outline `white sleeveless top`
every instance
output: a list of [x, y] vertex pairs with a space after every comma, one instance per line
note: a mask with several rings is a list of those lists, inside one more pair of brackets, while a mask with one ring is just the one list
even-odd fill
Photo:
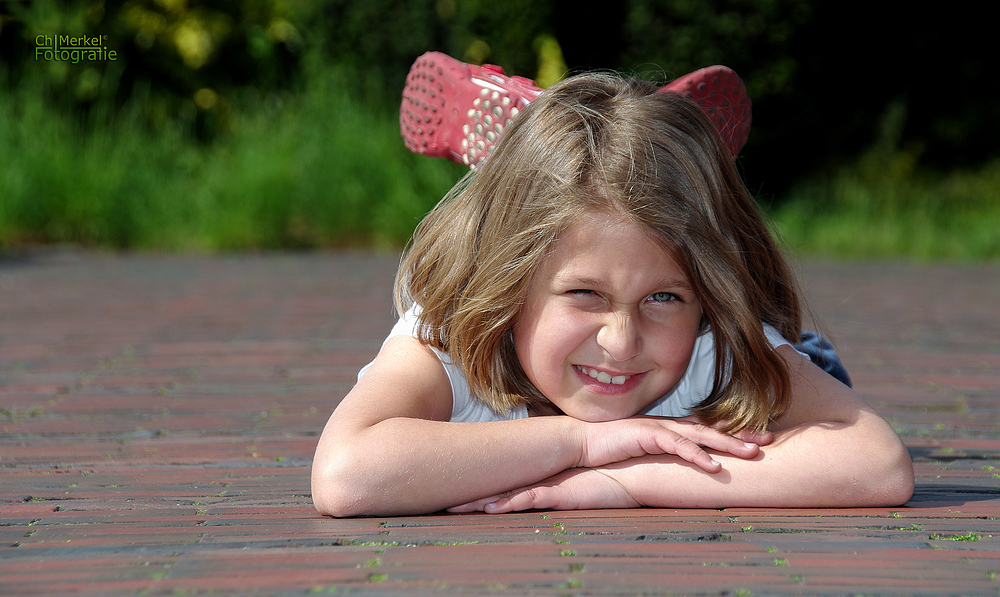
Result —
[[[683, 417], [691, 414], [691, 409], [706, 399], [713, 389], [715, 360], [713, 334], [709, 331], [696, 339], [691, 358], [685, 373], [672, 390], [649, 406], [639, 414], [666, 417]], [[481, 422], [527, 418], [528, 412], [525, 406], [516, 408], [506, 415], [497, 413], [484, 403], [475, 398], [467, 381], [460, 369], [446, 353], [432, 348], [443, 366], [451, 385], [453, 404], [451, 422]], [[409, 310], [393, 327], [386, 339], [401, 335], [418, 338], [418, 324], [417, 311], [415, 306]], [[792, 345], [773, 327], [764, 322], [763, 329], [772, 349], [782, 345]], [[367, 372], [372, 362], [361, 369], [358, 375], [359, 380]]]

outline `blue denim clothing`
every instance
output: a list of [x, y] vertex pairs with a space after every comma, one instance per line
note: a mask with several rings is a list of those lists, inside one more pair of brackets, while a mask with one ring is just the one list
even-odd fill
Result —
[[832, 345], [818, 333], [810, 331], [804, 331], [801, 336], [801, 342], [794, 347], [809, 356], [811, 361], [838, 380], [852, 388], [852, 383], [848, 373], [841, 362]]

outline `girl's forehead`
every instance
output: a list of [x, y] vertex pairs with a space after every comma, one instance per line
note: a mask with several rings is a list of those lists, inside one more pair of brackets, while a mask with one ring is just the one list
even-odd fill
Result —
[[581, 245], [595, 244], [613, 239], [623, 240], [634, 246], [643, 245], [658, 252], [673, 253], [664, 247], [671, 244], [662, 241], [653, 229], [620, 211], [588, 210], [572, 218], [557, 237], [552, 251], [579, 249]]
[[[607, 268], [629, 271], [646, 268], [665, 269], [670, 270], [673, 278], [675, 270], [683, 270], [674, 255], [675, 251], [669, 251], [647, 227], [620, 213], [597, 211], [588, 211], [571, 221], [557, 238], [542, 267], [552, 274], [557, 270], [567, 272]], [[647, 275], [653, 272], [639, 272]]]

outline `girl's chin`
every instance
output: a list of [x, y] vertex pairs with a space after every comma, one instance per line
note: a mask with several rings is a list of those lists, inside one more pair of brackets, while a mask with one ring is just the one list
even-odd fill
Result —
[[615, 412], [611, 412], [604, 410], [591, 410], [577, 413], [565, 413], [579, 420], [591, 423], [597, 423], [614, 421], [626, 419], [634, 416], [639, 413], [632, 413], [631, 411]]
[[610, 404], [606, 404], [583, 398], [571, 398], [569, 404], [564, 404], [563, 413], [576, 419], [587, 422], [595, 423], [621, 420], [638, 415], [648, 404], [643, 403], [637, 404], [632, 401], [615, 401]]
[[661, 393], [651, 397], [647, 387], [642, 386], [643, 382], [653, 382], [648, 373], [638, 374], [627, 379], [624, 384], [605, 384], [573, 368], [576, 374], [577, 384], [570, 382], [570, 387], [563, 386], [562, 392], [557, 392], [549, 395], [553, 405], [562, 413], [582, 421], [595, 423], [619, 420], [636, 416], [666, 392]]

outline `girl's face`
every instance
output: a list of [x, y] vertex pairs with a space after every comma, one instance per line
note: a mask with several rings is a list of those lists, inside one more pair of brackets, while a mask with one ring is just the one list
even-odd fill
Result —
[[689, 280], [675, 260], [648, 236], [646, 232], [620, 215], [590, 211], [565, 230], [529, 285], [526, 302], [516, 318], [513, 329], [514, 345], [523, 371], [538, 390], [567, 415], [591, 422], [614, 420], [634, 416], [674, 387], [685, 373], [701, 321], [701, 306]]

